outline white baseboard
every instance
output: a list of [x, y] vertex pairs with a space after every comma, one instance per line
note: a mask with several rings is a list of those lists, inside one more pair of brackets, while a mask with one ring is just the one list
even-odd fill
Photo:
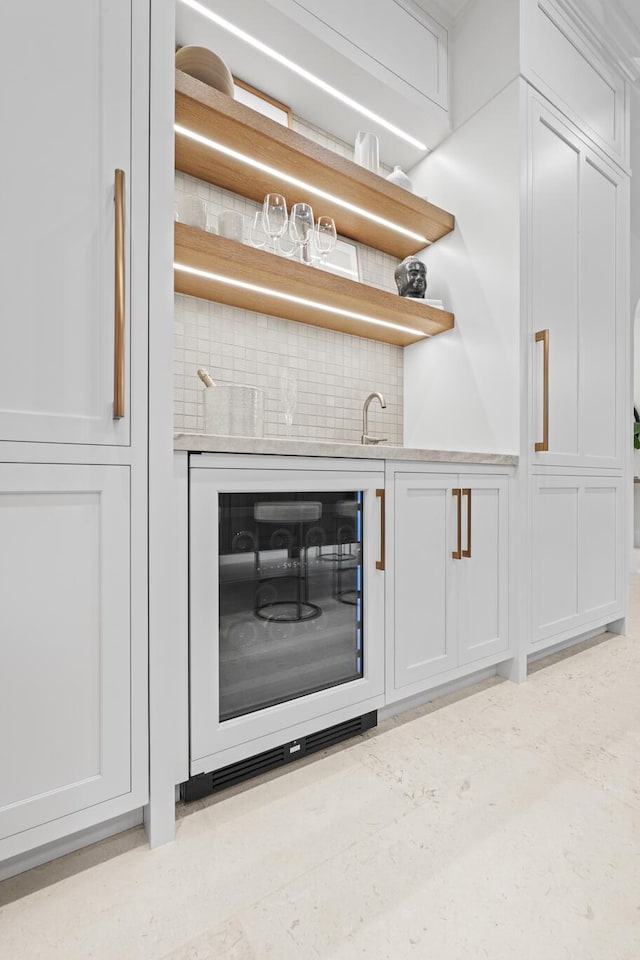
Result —
[[143, 824], [143, 809], [137, 809], [71, 835], [45, 844], [25, 853], [8, 859], [0, 863], [0, 881], [10, 878], [33, 868], [124, 831]]
[[468, 675], [442, 684], [399, 701], [395, 701], [378, 709], [378, 720], [381, 721], [416, 708], [434, 700], [470, 686], [476, 683], [494, 676], [498, 675], [498, 665], [493, 665]]
[[606, 624], [591, 629], [578, 635], [544, 647], [543, 649], [536, 649], [528, 654], [527, 661], [529, 664], [569, 648], [580, 644], [595, 637], [607, 632], [608, 625]]

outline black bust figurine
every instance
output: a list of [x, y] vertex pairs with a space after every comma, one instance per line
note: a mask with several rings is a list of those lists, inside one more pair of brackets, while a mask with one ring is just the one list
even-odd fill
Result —
[[398, 290], [399, 295], [403, 297], [416, 298], [424, 298], [427, 287], [426, 270], [425, 264], [418, 258], [414, 256], [408, 256], [397, 266], [394, 275]]

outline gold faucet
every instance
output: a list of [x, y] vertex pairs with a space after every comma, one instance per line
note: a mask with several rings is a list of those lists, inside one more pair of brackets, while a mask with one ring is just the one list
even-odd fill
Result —
[[368, 430], [367, 419], [369, 406], [372, 400], [377, 399], [380, 404], [382, 409], [386, 409], [386, 403], [383, 395], [379, 392], [372, 392], [365, 400], [363, 408], [363, 421], [361, 441], [362, 444], [377, 444], [382, 442], [386, 442], [386, 438], [377, 438], [368, 435]]

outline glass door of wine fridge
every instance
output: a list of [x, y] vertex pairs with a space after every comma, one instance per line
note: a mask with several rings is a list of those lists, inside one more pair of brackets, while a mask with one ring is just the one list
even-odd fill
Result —
[[293, 469], [236, 470], [220, 466], [220, 458], [198, 457], [191, 470], [190, 529], [191, 628], [190, 632], [192, 773], [208, 770], [301, 735], [301, 726], [309, 733], [320, 716], [325, 726], [335, 717], [377, 708], [383, 689], [383, 575], [380, 570], [382, 474], [365, 468], [359, 471], [314, 468], [313, 472]]

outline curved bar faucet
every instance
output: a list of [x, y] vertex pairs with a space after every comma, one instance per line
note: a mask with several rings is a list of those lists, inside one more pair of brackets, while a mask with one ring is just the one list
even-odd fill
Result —
[[363, 408], [363, 421], [361, 441], [362, 444], [377, 444], [381, 442], [385, 442], [387, 438], [378, 438], [369, 436], [368, 431], [368, 422], [367, 424], [369, 404], [376, 398], [380, 404], [382, 409], [386, 409], [386, 403], [383, 395], [379, 392], [372, 392], [365, 400]]

